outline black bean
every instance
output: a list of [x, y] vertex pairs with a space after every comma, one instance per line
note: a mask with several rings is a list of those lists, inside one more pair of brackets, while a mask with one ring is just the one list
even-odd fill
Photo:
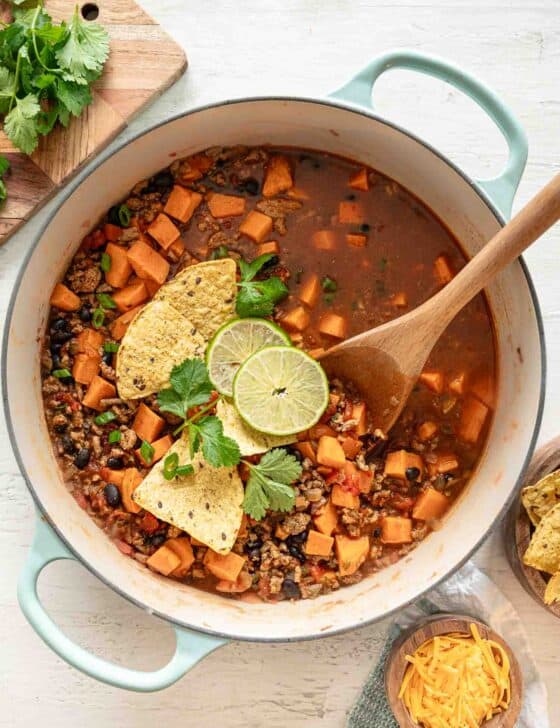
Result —
[[352, 193], [351, 193], [347, 195], [346, 198], [349, 201], [353, 201], [356, 199], [356, 195]]
[[374, 539], [375, 538], [379, 538], [381, 535], [381, 528], [375, 528], [373, 532]]
[[71, 437], [66, 433], [61, 439], [62, 445], [65, 453], [69, 455], [73, 455], [76, 451], [76, 446], [74, 442]]
[[154, 176], [152, 183], [158, 190], [167, 189], [173, 186], [174, 183], [174, 179], [171, 173], [167, 171], [163, 171]]
[[81, 447], [78, 451], [74, 459], [74, 464], [77, 468], [81, 469], [85, 468], [88, 464], [90, 459], [90, 449], [86, 447]]
[[360, 225], [360, 231], [364, 233], [366, 233], [370, 231], [370, 225], [366, 223], [364, 223]]
[[419, 468], [415, 467], [410, 467], [405, 470], [405, 475], [407, 480], [410, 481], [415, 481], [419, 478], [420, 472]]
[[79, 317], [82, 322], [87, 323], [91, 321], [92, 317], [92, 311], [90, 306], [86, 305], [83, 305], [79, 312]]
[[51, 342], [54, 342], [56, 344], [63, 344], [73, 338], [73, 334], [70, 332], [56, 331], [58, 332], [53, 333], [51, 337]]
[[66, 421], [64, 422], [60, 422], [56, 423], [53, 427], [54, 431], [58, 434], [61, 434], [65, 432], [67, 428], [68, 424]]
[[58, 355], [60, 352], [62, 348], [63, 344], [61, 343], [53, 342], [51, 339], [50, 346], [50, 350], [52, 355]]
[[293, 545], [298, 546], [305, 542], [307, 538], [307, 533], [304, 529], [301, 533], [288, 536], [285, 542], [289, 545]]
[[111, 469], [115, 470], [119, 470], [124, 468], [124, 462], [122, 456], [110, 456], [107, 461], [107, 466]]
[[167, 539], [166, 533], [157, 533], [152, 535], [145, 538], [145, 542], [155, 547], [160, 547]]
[[247, 551], [247, 555], [250, 561], [254, 563], [260, 562], [261, 558], [261, 552], [260, 548], [254, 548]]
[[50, 328], [52, 332], [68, 331], [69, 324], [67, 320], [61, 317], [60, 317], [51, 322]]
[[64, 377], [59, 377], [58, 380], [61, 384], [65, 385], [70, 386], [74, 384], [74, 378], [71, 376], [66, 376]]
[[299, 450], [294, 449], [290, 451], [290, 454], [300, 463], [304, 460], [303, 456]]
[[244, 551], [247, 553], [254, 549], [258, 549], [260, 552], [261, 546], [262, 548], [263, 542], [259, 539], [251, 541], [247, 541], [244, 545]]
[[291, 579], [285, 578], [282, 585], [282, 591], [284, 595], [288, 598], [292, 599], [296, 599], [300, 597], [300, 590], [298, 585]]
[[102, 354], [102, 359], [105, 364], [109, 366], [112, 366], [113, 358], [113, 354], [112, 352], [104, 351], [103, 356]]
[[62, 365], [60, 357], [57, 353], [53, 353], [51, 354], [52, 364], [52, 370], [56, 370], [62, 368]]
[[108, 212], [108, 219], [110, 223], [119, 227], [122, 227], [119, 216], [119, 209], [120, 205], [117, 205], [110, 208]]
[[103, 490], [106, 502], [110, 506], [114, 508], [119, 506], [121, 502], [121, 497], [120, 492], [117, 486], [112, 483], [108, 483]]
[[259, 190], [260, 188], [259, 184], [257, 180], [253, 178], [249, 178], [245, 180], [240, 184], [241, 189], [251, 196], [255, 196], [259, 194]]
[[306, 562], [306, 558], [302, 553], [295, 545], [290, 545], [292, 546], [288, 546], [288, 551], [290, 555], [297, 559], [302, 563]]

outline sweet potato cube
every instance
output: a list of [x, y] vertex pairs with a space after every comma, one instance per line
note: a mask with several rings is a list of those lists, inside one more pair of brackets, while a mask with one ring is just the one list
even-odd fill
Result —
[[72, 370], [72, 375], [75, 381], [84, 384], [89, 385], [93, 379], [99, 372], [101, 361], [101, 355], [97, 354], [91, 354], [79, 353], [75, 355]]
[[128, 311], [117, 318], [111, 323], [109, 327], [111, 334], [116, 341], [120, 341], [124, 336], [128, 327], [135, 316], [143, 307], [140, 305]]
[[478, 440], [487, 418], [490, 409], [483, 403], [474, 397], [470, 396], [464, 401], [458, 431], [459, 438], [468, 443], [475, 444]]
[[78, 296], [62, 283], [57, 283], [54, 288], [50, 298], [50, 304], [58, 309], [70, 312], [78, 310], [81, 306], [81, 301]]
[[334, 542], [334, 538], [314, 530], [310, 530], [307, 539], [305, 546], [305, 554], [310, 555], [321, 556], [327, 558], [331, 554]]
[[437, 473], [446, 473], [451, 472], [459, 468], [459, 463], [457, 458], [454, 454], [450, 453], [441, 453], [437, 455], [437, 460], [435, 464]]
[[352, 538], [338, 534], [335, 538], [335, 550], [339, 568], [338, 572], [340, 576], [347, 576], [355, 573], [365, 561], [368, 555], [370, 546], [368, 537], [364, 536], [357, 538]]
[[125, 286], [132, 273], [132, 267], [128, 259], [126, 249], [121, 246], [108, 242], [105, 253], [110, 256], [111, 264], [109, 271], [105, 272], [105, 279], [108, 284], [114, 288], [121, 288]]
[[100, 411], [104, 409], [101, 404], [101, 400], [116, 397], [116, 389], [111, 383], [96, 375], [91, 381], [82, 402], [86, 407]]
[[256, 243], [262, 243], [270, 234], [272, 230], [273, 224], [272, 218], [256, 210], [252, 210], [246, 217], [239, 227], [239, 232], [245, 235], [251, 239]]
[[318, 347], [307, 351], [308, 355], [315, 359], [317, 359], [321, 357], [325, 353], [325, 349], [322, 347]]
[[126, 510], [131, 513], [139, 513], [142, 509], [133, 499], [134, 490], [139, 486], [143, 479], [139, 471], [135, 468], [126, 468], [124, 472], [122, 483], [119, 487], [123, 504]]
[[210, 572], [219, 579], [224, 579], [228, 581], [235, 581], [242, 569], [245, 562], [244, 558], [233, 552], [223, 555], [208, 549], [204, 558], [204, 563]]
[[331, 493], [331, 500], [333, 505], [339, 507], [353, 509], [358, 509], [360, 505], [359, 495], [353, 493], [345, 488], [340, 484], [336, 483], [333, 487]]
[[122, 312], [126, 312], [146, 302], [149, 297], [149, 293], [143, 280], [139, 279], [130, 285], [117, 291], [113, 295], [113, 299], [117, 305], [118, 310]]
[[277, 241], [269, 241], [259, 245], [257, 249], [257, 257], [266, 254], [272, 254], [276, 255], [280, 253], [280, 248]]
[[440, 285], [445, 285], [451, 281], [455, 274], [450, 262], [445, 254], [444, 254], [437, 257], [434, 262], [433, 269], [434, 276]]
[[352, 247], [356, 247], [361, 248], [366, 246], [367, 242], [367, 236], [362, 234], [346, 234], [346, 243]]
[[348, 327], [348, 320], [343, 316], [330, 312], [326, 312], [321, 316], [318, 327], [320, 332], [324, 334], [335, 338], [342, 339], [346, 338]]
[[403, 290], [391, 296], [390, 301], [392, 305], [398, 308], [405, 308], [408, 304], [408, 299], [406, 294]]
[[103, 226], [103, 233], [106, 239], [111, 242], [115, 242], [119, 240], [123, 232], [122, 228], [118, 226], [113, 224], [108, 223]]
[[264, 197], [269, 198], [288, 190], [293, 186], [293, 180], [290, 165], [288, 159], [281, 155], [275, 155], [271, 157], [266, 166], [262, 193]]
[[448, 386], [449, 390], [455, 394], [459, 395], [463, 395], [466, 390], [466, 382], [467, 376], [465, 372], [461, 372], [454, 377], [450, 380]]
[[125, 470], [113, 470], [107, 467], [102, 467], [100, 470], [100, 475], [103, 480], [108, 483], [112, 483], [119, 486], [122, 485], [124, 478]]
[[322, 533], [330, 536], [336, 530], [338, 519], [338, 512], [331, 499], [330, 498], [323, 507], [314, 517], [314, 524], [316, 529]]
[[150, 279], [161, 285], [164, 283], [168, 275], [170, 267], [169, 263], [156, 251], [149, 245], [140, 239], [132, 245], [128, 251], [127, 255], [130, 263], [136, 274], [143, 279]]
[[364, 211], [361, 203], [357, 201], [352, 201], [344, 200], [339, 203], [338, 219], [341, 224], [360, 224], [364, 222]]
[[429, 487], [419, 495], [414, 506], [412, 514], [414, 519], [425, 521], [439, 519], [445, 513], [448, 508], [450, 503], [449, 498], [435, 489], [436, 488]]
[[165, 576], [168, 576], [181, 565], [181, 557], [165, 543], [153, 554], [149, 557], [146, 563], [149, 567]]
[[419, 425], [417, 433], [419, 438], [423, 441], [426, 441], [432, 438], [438, 431], [438, 427], [436, 423], [432, 421], [428, 420]]
[[181, 180], [188, 182], [194, 181], [202, 178], [213, 165], [213, 159], [204, 154], [197, 153], [181, 161], [180, 174]]
[[150, 443], [154, 450], [151, 461], [149, 463], [143, 458], [140, 447], [135, 451], [135, 455], [144, 467], [150, 467], [163, 458], [174, 442], [174, 441], [171, 435], [168, 434]]
[[418, 475], [414, 478], [409, 479], [419, 481], [422, 477], [424, 467], [423, 460], [418, 454], [409, 452], [403, 449], [389, 453], [385, 461], [384, 476], [396, 478], [403, 480], [409, 480], [407, 477], [407, 470], [413, 468], [419, 470]]
[[298, 306], [284, 315], [280, 322], [282, 326], [290, 331], [302, 331], [306, 329], [310, 321], [310, 315], [302, 306]]
[[319, 464], [334, 468], [343, 468], [346, 461], [345, 455], [341, 445], [335, 437], [324, 435], [319, 438], [317, 454], [317, 460]]
[[188, 223], [195, 211], [202, 201], [202, 195], [199, 193], [176, 184], [171, 192], [164, 208], [164, 212], [168, 215], [178, 220], [183, 223]]
[[358, 421], [355, 428], [356, 433], [358, 437], [365, 435], [368, 429], [367, 424], [367, 408], [365, 402], [359, 402], [352, 405], [352, 414], [351, 419]]
[[136, 433], [140, 439], [152, 443], [159, 435], [165, 424], [165, 420], [142, 402], [137, 410], [133, 423], [132, 428]]
[[155, 219], [147, 229], [147, 233], [158, 242], [158, 243], [165, 251], [180, 237], [180, 231], [171, 220], [168, 216], [163, 213], [159, 213]]
[[[168, 257], [173, 261], [176, 262], [180, 259], [183, 254], [185, 250], [185, 245], [181, 239], [177, 239], [169, 248], [167, 252]], [[159, 289], [159, 284], [149, 282], [147, 283], [152, 283], [152, 286], [156, 286], [154, 293], [152, 293], [151, 289], [149, 284], [147, 285], [151, 298]]]
[[436, 394], [442, 394], [444, 387], [444, 376], [441, 371], [431, 370], [424, 370], [419, 377], [419, 381], [421, 382]]
[[346, 457], [351, 460], [355, 458], [363, 447], [361, 441], [349, 436], [344, 438], [342, 442], [342, 448], [344, 452]]
[[78, 335], [76, 340], [77, 346], [77, 352], [81, 354], [94, 355], [100, 355], [100, 348], [104, 341], [104, 337], [102, 333], [91, 328], [86, 328]]
[[310, 460], [315, 464], [317, 463], [316, 454], [313, 445], [310, 441], [302, 441], [295, 444], [296, 449], [299, 451], [304, 458], [308, 458]]
[[382, 522], [381, 529], [381, 542], [385, 544], [398, 544], [411, 543], [412, 539], [412, 520], [408, 518], [397, 516], [385, 516]]
[[366, 168], [361, 168], [360, 170], [353, 174], [351, 176], [348, 183], [348, 186], [355, 189], [366, 191], [369, 189], [368, 178], [368, 174]]
[[319, 276], [315, 273], [312, 273], [304, 278], [301, 284], [301, 287], [297, 295], [301, 302], [311, 308], [315, 306], [319, 299], [321, 291], [321, 285]]
[[191, 544], [188, 537], [179, 537], [175, 538], [169, 539], [163, 544], [166, 546], [178, 556], [180, 560], [180, 564], [171, 572], [171, 576], [178, 578], [184, 578], [184, 577], [190, 569], [195, 560]]
[[336, 236], [333, 230], [320, 230], [314, 232], [312, 235], [312, 245], [318, 250], [330, 251], [335, 250], [337, 246]]
[[211, 215], [215, 218], [221, 218], [244, 215], [245, 211], [245, 204], [247, 200], [243, 197], [212, 192], [207, 195], [207, 204]]

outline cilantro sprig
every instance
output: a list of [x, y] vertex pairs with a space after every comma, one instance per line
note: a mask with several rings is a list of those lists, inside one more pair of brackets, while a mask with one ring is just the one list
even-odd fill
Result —
[[54, 24], [40, 0], [35, 4], [26, 3], [23, 7], [13, 7], [13, 22], [0, 27], [0, 114], [3, 118], [4, 131], [15, 146], [28, 155], [36, 149], [40, 135], [48, 134], [57, 122], [67, 127], [72, 116], [79, 116], [85, 107], [92, 102], [90, 85], [101, 76], [109, 51], [109, 36], [100, 24], [83, 20], [77, 5], [71, 21]]
[[[170, 377], [171, 387], [158, 393], [158, 402], [160, 410], [169, 412], [183, 419], [182, 424], [176, 429], [174, 434], [179, 434], [182, 430], [187, 429], [191, 458], [201, 450], [205, 460], [215, 467], [220, 467], [237, 465], [241, 459], [239, 447], [236, 441], [224, 435], [222, 422], [217, 416], [205, 414], [214, 408], [217, 402], [213, 397], [214, 388], [209, 378], [207, 368], [204, 362], [198, 359], [187, 359], [172, 370]], [[190, 413], [194, 408], [199, 408], [192, 414]]]
[[256, 520], [261, 520], [268, 509], [276, 511], [287, 512], [294, 508], [295, 498], [295, 491], [291, 484], [301, 476], [302, 467], [295, 457], [282, 448], [278, 448], [269, 451], [263, 456], [258, 464], [253, 464], [244, 460], [250, 472], [246, 487], [243, 508], [245, 513]]
[[[7, 192], [5, 183], [3, 179], [4, 174], [7, 172], [10, 166], [9, 162], [4, 156], [0, 155], [0, 204], [4, 202], [7, 196]], [[0, 68], [0, 73], [2, 70]]]
[[273, 312], [275, 304], [288, 295], [288, 289], [279, 277], [273, 276], [264, 280], [254, 280], [255, 277], [270, 260], [275, 257], [274, 254], [265, 254], [258, 257], [249, 264], [240, 258], [239, 264], [241, 279], [237, 284], [239, 289], [236, 300], [236, 312], [241, 317], [263, 317], [270, 316]]

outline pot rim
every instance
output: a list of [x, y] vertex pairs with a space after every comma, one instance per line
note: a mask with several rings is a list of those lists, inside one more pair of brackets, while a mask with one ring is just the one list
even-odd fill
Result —
[[122, 140], [108, 152], [99, 156], [71, 183], [62, 191], [60, 199], [38, 231], [19, 268], [8, 303], [2, 341], [0, 367], [4, 373], [2, 377], [2, 401], [9, 439], [17, 464], [39, 512], [39, 517], [45, 519], [53, 529], [57, 536], [78, 562], [82, 564], [106, 586], [135, 606], [177, 627], [229, 640], [268, 643], [286, 643], [307, 641], [343, 634], [357, 628], [371, 625], [389, 617], [407, 607], [443, 582], [466, 563], [481, 546], [509, 509], [523, 480], [537, 442], [543, 415], [547, 373], [545, 339], [542, 314], [534, 285], [526, 264], [521, 255], [518, 260], [527, 283], [535, 315], [539, 337], [541, 380], [538, 405], [533, 431], [525, 459], [514, 486], [504, 504], [493, 520], [488, 530], [457, 564], [447, 570], [429, 587], [423, 590], [413, 599], [407, 600], [383, 614], [353, 625], [333, 629], [328, 634], [316, 633], [295, 637], [251, 637], [213, 630], [184, 622], [161, 612], [134, 598], [118, 585], [114, 584], [87, 561], [63, 535], [43, 504], [28, 474], [17, 443], [8, 396], [7, 365], [10, 329], [17, 296], [22, 279], [38, 244], [56, 215], [78, 187], [112, 156], [160, 127], [195, 114], [219, 107], [266, 101], [299, 102], [335, 107], [374, 120], [403, 134], [430, 151], [462, 178], [489, 209], [502, 228], [507, 221], [488, 194], [456, 164], [431, 144], [401, 126], [362, 106], [332, 98], [303, 96], [259, 95], [216, 101], [174, 114], [162, 121], [156, 122], [127, 139]]

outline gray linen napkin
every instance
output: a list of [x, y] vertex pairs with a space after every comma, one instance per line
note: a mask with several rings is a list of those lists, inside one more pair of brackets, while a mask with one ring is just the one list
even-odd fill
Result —
[[384, 685], [384, 664], [392, 643], [402, 630], [410, 627], [426, 616], [438, 612], [450, 612], [470, 615], [488, 624], [507, 641], [518, 660], [523, 673], [524, 685], [524, 703], [516, 728], [550, 728], [547, 706], [547, 692], [538, 672], [522, 623], [513, 606], [490, 579], [469, 562], [464, 567], [418, 602], [398, 614], [389, 632], [387, 641], [378, 662], [367, 679], [361, 694], [350, 712], [347, 724], [347, 728], [398, 728], [386, 699]]

